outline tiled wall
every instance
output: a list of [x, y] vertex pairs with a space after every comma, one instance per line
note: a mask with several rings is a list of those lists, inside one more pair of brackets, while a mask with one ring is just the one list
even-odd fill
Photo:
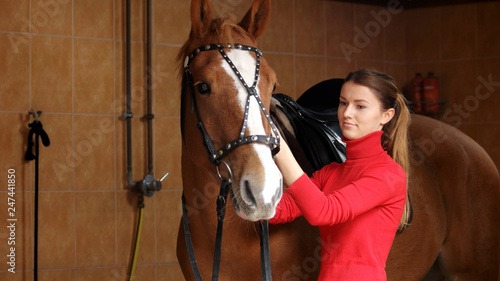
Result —
[[496, 1], [477, 4], [468, 4], [443, 8], [423, 9], [412, 10], [408, 14], [407, 22], [406, 59], [408, 80], [417, 72], [427, 73], [432, 70], [439, 78], [441, 99], [446, 102], [439, 118], [444, 121], [454, 126], [474, 139], [485, 148], [498, 167], [500, 167], [500, 147], [496, 141], [500, 135], [500, 115], [497, 109], [500, 105], [500, 19], [497, 15], [500, 11], [500, 2]]
[[[33, 258], [34, 162], [24, 162], [30, 118], [27, 112], [33, 108], [43, 111], [41, 120], [51, 140], [51, 146], [40, 148], [39, 248], [39, 280], [126, 280], [137, 218], [136, 196], [126, 188], [126, 123], [121, 118], [125, 103], [124, 0], [3, 0], [0, 6], [0, 170], [2, 181], [0, 195], [0, 280], [32, 280]], [[474, 105], [475, 90], [482, 80], [500, 81], [500, 2], [438, 8], [396, 11], [380, 7], [308, 0], [272, 0], [272, 20], [259, 44], [271, 66], [277, 71], [280, 85], [278, 90], [296, 98], [309, 87], [325, 79], [345, 76], [347, 72], [362, 67], [375, 67], [394, 76], [403, 88], [415, 73], [433, 71], [440, 77], [442, 96], [450, 110], [461, 106], [468, 109], [463, 116], [453, 111], [447, 115], [449, 121], [481, 143], [499, 165], [500, 151], [494, 140], [499, 134], [498, 83], [486, 88], [493, 93]], [[180, 173], [179, 84], [174, 58], [189, 31], [189, 0], [153, 0], [154, 10], [153, 88], [154, 134], [154, 172], [157, 177], [169, 172], [161, 191], [145, 201], [145, 213], [136, 280], [183, 280], [174, 255], [180, 215], [181, 178]], [[144, 14], [143, 1], [132, 1], [132, 89], [134, 180], [142, 179], [147, 170], [145, 113]], [[6, 230], [8, 214], [6, 178], [9, 169], [16, 169], [15, 208], [16, 227], [15, 234], [16, 274], [8, 272], [9, 234]], [[229, 11], [241, 17], [252, 2], [244, 0], [213, 0], [214, 10], [221, 13]], [[358, 32], [366, 33], [363, 42]]]

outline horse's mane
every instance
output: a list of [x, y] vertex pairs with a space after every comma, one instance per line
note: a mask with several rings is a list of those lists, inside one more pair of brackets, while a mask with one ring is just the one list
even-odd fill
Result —
[[[223, 17], [218, 17], [212, 20], [211, 25], [206, 37], [211, 36], [215, 36], [215, 42], [204, 42], [207, 43], [229, 43], [233, 44], [235, 35], [239, 35], [237, 37], [250, 38], [245, 30], [237, 24], [236, 16], [232, 14], [229, 14]], [[187, 55], [191, 52], [190, 48], [192, 48], [191, 43], [196, 35], [194, 35], [192, 29], [189, 38], [184, 44], [181, 48], [176, 58], [178, 70], [179, 75], [182, 76], [184, 69], [184, 60]]]

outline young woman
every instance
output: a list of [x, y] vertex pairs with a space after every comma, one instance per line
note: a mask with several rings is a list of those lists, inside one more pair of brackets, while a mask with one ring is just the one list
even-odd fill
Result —
[[316, 172], [309, 178], [301, 169], [287, 145], [283, 144], [275, 160], [283, 175], [284, 181], [288, 187], [277, 207], [276, 214], [270, 223], [285, 223], [303, 215], [311, 225], [319, 226], [322, 244], [321, 265], [319, 280], [386, 280], [385, 265], [393, 240], [398, 229], [406, 227], [409, 214], [407, 199], [408, 154], [407, 141], [407, 130], [410, 120], [410, 115], [405, 103], [404, 97], [400, 94], [394, 81], [390, 76], [370, 69], [361, 69], [348, 75], [341, 90], [338, 116], [347, 152], [347, 161], [341, 164], [333, 163]]

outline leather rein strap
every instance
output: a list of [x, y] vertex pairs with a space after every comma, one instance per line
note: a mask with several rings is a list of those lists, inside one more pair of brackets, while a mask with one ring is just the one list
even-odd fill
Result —
[[[212, 276], [211, 281], [218, 281], [221, 255], [223, 224], [225, 213], [225, 207], [230, 186], [229, 182], [224, 179], [221, 183], [220, 193], [217, 199], [217, 226]], [[261, 279], [264, 281], [272, 281], [272, 272], [270, 254], [269, 232], [268, 227], [268, 220], [259, 221], [260, 253], [261, 255]], [[196, 281], [203, 281], [195, 256], [194, 249], [189, 228], [188, 212], [187, 209], [184, 194], [182, 197], [182, 219], [184, 232], [185, 242], [192, 270]]]
[[[209, 159], [211, 163], [217, 165], [217, 170], [221, 179], [220, 193], [217, 199], [217, 221], [218, 219], [212, 274], [212, 281], [218, 281], [221, 256], [222, 235], [227, 199], [231, 185], [231, 172], [230, 168], [221, 158], [235, 148], [241, 145], [256, 142], [264, 143], [269, 145], [274, 156], [279, 150], [279, 136], [278, 131], [270, 115], [264, 106], [256, 90], [260, 69], [260, 59], [262, 52], [256, 48], [249, 46], [238, 44], [209, 44], [196, 49], [186, 57], [185, 64], [184, 81], [189, 91], [192, 103], [192, 108], [196, 113], [198, 121], [197, 126], [201, 133], [203, 138], [203, 143], [209, 154]], [[197, 106], [194, 88], [194, 82], [193, 77], [189, 69], [189, 65], [196, 55], [203, 51], [217, 50], [231, 67], [236, 75], [248, 92], [245, 108], [243, 124], [238, 139], [234, 140], [217, 150], [215, 150], [213, 143], [204, 126]], [[255, 52], [257, 61], [254, 80], [252, 86], [248, 85], [226, 53], [223, 49], [231, 49]], [[247, 125], [250, 102], [251, 97], [255, 98], [270, 125], [274, 135], [255, 135], [245, 136]], [[270, 258], [270, 249], [268, 225], [268, 220], [259, 222], [260, 249], [261, 255], [261, 276], [263, 281], [272, 281], [272, 274]], [[186, 246], [192, 270], [196, 281], [202, 281], [202, 279], [195, 256], [194, 249], [189, 228], [189, 223], [186, 204], [184, 194], [182, 197], [182, 219]], [[218, 169], [219, 163], [224, 163], [229, 173], [229, 179], [222, 179]]]
[[[221, 183], [220, 191], [219, 195], [217, 199], [217, 229], [216, 236], [214, 257], [211, 281], [217, 281], [218, 279], [221, 255], [222, 235], [224, 216], [225, 218], [225, 207], [230, 186], [230, 182], [223, 180]], [[201, 281], [203, 280], [200, 273], [195, 255], [190, 232], [189, 227], [189, 223], [186, 204], [184, 194], [182, 197], [182, 216], [184, 233], [186, 246], [192, 270], [196, 281]]]

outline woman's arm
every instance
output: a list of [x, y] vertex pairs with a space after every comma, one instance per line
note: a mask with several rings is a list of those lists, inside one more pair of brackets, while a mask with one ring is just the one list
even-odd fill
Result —
[[288, 186], [297, 180], [304, 172], [296, 160], [291, 151], [287, 143], [282, 140], [280, 144], [280, 149], [279, 153], [277, 153], [275, 157], [275, 161], [282, 174], [285, 186]]
[[386, 166], [377, 169], [373, 169], [369, 172], [365, 173], [363, 177], [346, 186], [327, 195], [317, 188], [313, 188], [317, 185], [308, 176], [304, 174], [298, 179], [288, 188], [288, 192], [294, 200], [303, 215], [311, 225], [331, 225], [344, 222], [352, 219], [376, 207], [390, 202], [399, 201], [403, 202], [405, 198], [406, 182], [406, 178], [403, 170], [394, 171], [388, 170]]
[[[298, 163], [295, 159], [287, 143], [282, 139], [279, 152], [274, 159], [283, 176], [284, 186], [289, 186], [304, 173]], [[290, 222], [303, 214], [301, 212], [292, 196], [285, 189], [282, 197], [276, 208], [276, 213], [274, 217], [268, 221], [269, 223], [274, 224]]]

